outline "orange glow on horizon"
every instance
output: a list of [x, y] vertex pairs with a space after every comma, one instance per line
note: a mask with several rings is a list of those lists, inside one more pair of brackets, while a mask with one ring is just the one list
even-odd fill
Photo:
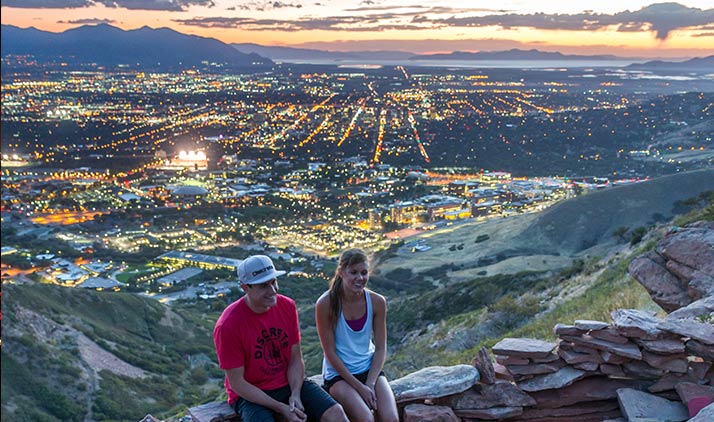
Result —
[[[453, 51], [500, 51], [514, 48], [561, 52], [565, 54], [609, 54], [627, 57], [688, 57], [710, 55], [714, 50], [714, 36], [694, 36], [707, 31], [688, 29], [672, 30], [666, 40], [657, 39], [654, 31], [619, 31], [617, 26], [588, 31], [535, 29], [527, 27], [443, 27], [415, 30], [394, 29], [369, 31], [345, 30], [301, 30], [297, 31], [253, 30], [234, 28], [206, 28], [181, 24], [181, 20], [214, 17], [272, 19], [281, 22], [298, 21], [303, 18], [318, 18], [322, 16], [343, 16], [375, 13], [375, 9], [365, 12], [353, 12], [345, 5], [326, 7], [307, 5], [301, 10], [276, 9], [260, 11], [241, 10], [217, 0], [215, 7], [193, 6], [184, 11], [131, 10], [97, 5], [89, 7], [69, 9], [29, 9], [2, 7], [1, 23], [24, 27], [32, 27], [51, 32], [60, 32], [79, 26], [83, 22], [107, 22], [114, 26], [127, 30], [148, 26], [152, 28], [168, 27], [181, 33], [218, 39], [226, 43], [256, 43], [262, 45], [325, 49], [337, 51], [395, 49], [423, 54], [449, 53]], [[652, 3], [634, 1], [606, 2], [591, 6], [612, 11], [636, 10]], [[532, 14], [534, 10], [548, 10], [542, 13], [554, 13], [555, 6], [527, 2], [516, 2], [521, 13]], [[689, 1], [689, 7], [702, 7], [699, 1]], [[578, 5], [572, 5], [569, 9], [576, 9]]]

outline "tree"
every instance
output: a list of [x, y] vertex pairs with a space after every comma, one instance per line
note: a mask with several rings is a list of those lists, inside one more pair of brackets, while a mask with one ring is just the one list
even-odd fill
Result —
[[640, 226], [632, 230], [631, 234], [630, 245], [635, 245], [641, 241], [645, 234], [646, 234], [647, 230], [645, 227]]
[[630, 229], [626, 226], [621, 226], [619, 227], [613, 231], [613, 236], [623, 241], [627, 241], [625, 235], [628, 231]]

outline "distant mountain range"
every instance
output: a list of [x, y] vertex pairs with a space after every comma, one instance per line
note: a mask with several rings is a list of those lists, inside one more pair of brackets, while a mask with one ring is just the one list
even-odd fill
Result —
[[699, 70], [706, 71], [710, 73], [714, 73], [714, 55], [710, 55], [702, 58], [695, 58], [680, 62], [661, 61], [661, 60], [650, 61], [643, 63], [637, 63], [627, 66], [627, 68], [650, 70], [677, 70], [692, 71]]
[[254, 54], [244, 54], [224, 43], [215, 39], [183, 34], [168, 28], [154, 29], [147, 27], [126, 31], [107, 24], [86, 25], [59, 33], [53, 33], [31, 28], [24, 29], [9, 25], [2, 25], [1, 33], [2, 41], [1, 51], [3, 56], [10, 54], [19, 55], [31, 55], [43, 62], [61, 61], [73, 65], [94, 63], [105, 66], [128, 65], [132, 67], [149, 68], [186, 68], [202, 66], [209, 62], [231, 67], [247, 68], [271, 65], [271, 61]]
[[510, 60], [626, 60], [626, 58], [619, 57], [612, 55], [568, 55], [557, 52], [546, 52], [533, 49], [529, 50], [515, 49], [504, 51], [465, 52], [457, 51], [451, 53], [420, 55], [413, 56], [409, 60]]
[[346, 61], [353, 60], [407, 60], [413, 57], [416, 53], [401, 51], [356, 51], [346, 52], [299, 48], [275, 46], [266, 46], [249, 43], [245, 43], [239, 44], [230, 44], [239, 51], [247, 54], [252, 53], [277, 61], [296, 61], [307, 62], [314, 60]]
[[[476, 52], [456, 52], [440, 54], [417, 54], [405, 51], [362, 51], [346, 52], [287, 47], [269, 46], [248, 43], [240, 44], [227, 44], [215, 39], [183, 34], [168, 28], [155, 29], [147, 27], [131, 30], [125, 30], [106, 24], [82, 26], [59, 33], [54, 33], [31, 28], [24, 29], [9, 25], [2, 25], [1, 34], [2, 41], [1, 50], [2, 55], [31, 55], [41, 62], [62, 62], [71, 65], [95, 64], [105, 66], [125, 65], [138, 68], [180, 69], [204, 66], [209, 63], [235, 68], [245, 68], [254, 69], [272, 65], [272, 61], [305, 62], [382, 60], [407, 63], [419, 60], [471, 60], [538, 60], [561, 61], [585, 60], [594, 61], [629, 60], [615, 55], [574, 55], [534, 50], [511, 49], [506, 51]], [[628, 66], [637, 69], [666, 70], [703, 70], [714, 69], [714, 55], [680, 62], [654, 61]]]
[[[431, 54], [419, 54], [403, 51], [355, 51], [351, 52], [323, 50], [276, 46], [266, 46], [249, 43], [231, 44], [234, 48], [244, 53], [253, 53], [276, 61], [312, 63], [329, 61], [336, 62], [383, 60], [395, 63], [401, 62], [406, 63], [422, 60], [439, 61], [461, 60], [476, 61], [501, 60], [506, 61], [530, 60], [551, 61], [634, 61], [639, 59], [609, 55], [583, 55], [565, 54], [558, 52], [549, 52], [532, 49], [528, 50], [516, 49], [501, 51], [468, 52], [456, 51], [451, 53]], [[637, 63], [627, 66], [634, 69], [699, 71], [714, 69], [714, 55], [703, 58], [697, 58], [685, 61], [652, 61], [641, 63]]]
[[450, 53], [434, 54], [419, 54], [403, 51], [361, 51], [347, 52], [285, 47], [265, 46], [254, 44], [232, 44], [235, 48], [244, 53], [254, 53], [278, 61], [296, 61], [307, 62], [314, 60], [348, 61], [355, 60], [390, 60], [394, 61], [437, 60], [626, 60], [626, 58], [619, 57], [612, 55], [567, 55], [557, 52], [545, 52], [533, 49], [529, 50], [513, 49], [506, 51], [482, 52], [464, 52], [458, 51]]

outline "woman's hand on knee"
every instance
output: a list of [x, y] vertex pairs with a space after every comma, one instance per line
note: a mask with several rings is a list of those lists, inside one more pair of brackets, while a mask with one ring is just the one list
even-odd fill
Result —
[[360, 396], [371, 410], [377, 410], [377, 403], [375, 391], [372, 387], [362, 384], [357, 390]]

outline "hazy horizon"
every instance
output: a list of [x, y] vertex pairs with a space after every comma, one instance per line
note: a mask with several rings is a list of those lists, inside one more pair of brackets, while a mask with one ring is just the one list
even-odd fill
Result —
[[152, 28], [168, 27], [182, 33], [212, 38], [228, 43], [254, 43], [262, 45], [341, 51], [374, 50], [401, 50], [420, 54], [459, 51], [498, 51], [516, 48], [582, 55], [612, 55], [630, 58], [657, 59], [681, 59], [706, 56], [714, 53], [714, 9], [711, 1], [695, 0], [670, 3], [636, 0], [593, 2], [573, 1], [563, 4], [544, 4], [530, 0], [510, 0], [500, 4], [501, 8], [493, 9], [485, 2], [470, 2], [465, 6], [455, 2], [426, 0], [417, 5], [401, 0], [350, 0], [336, 4], [296, 0], [290, 2], [258, 0], [235, 3], [224, 0], [131, 1], [127, 0], [3, 0], [1, 23], [59, 33], [82, 25], [106, 23], [126, 30], [148, 26]]

